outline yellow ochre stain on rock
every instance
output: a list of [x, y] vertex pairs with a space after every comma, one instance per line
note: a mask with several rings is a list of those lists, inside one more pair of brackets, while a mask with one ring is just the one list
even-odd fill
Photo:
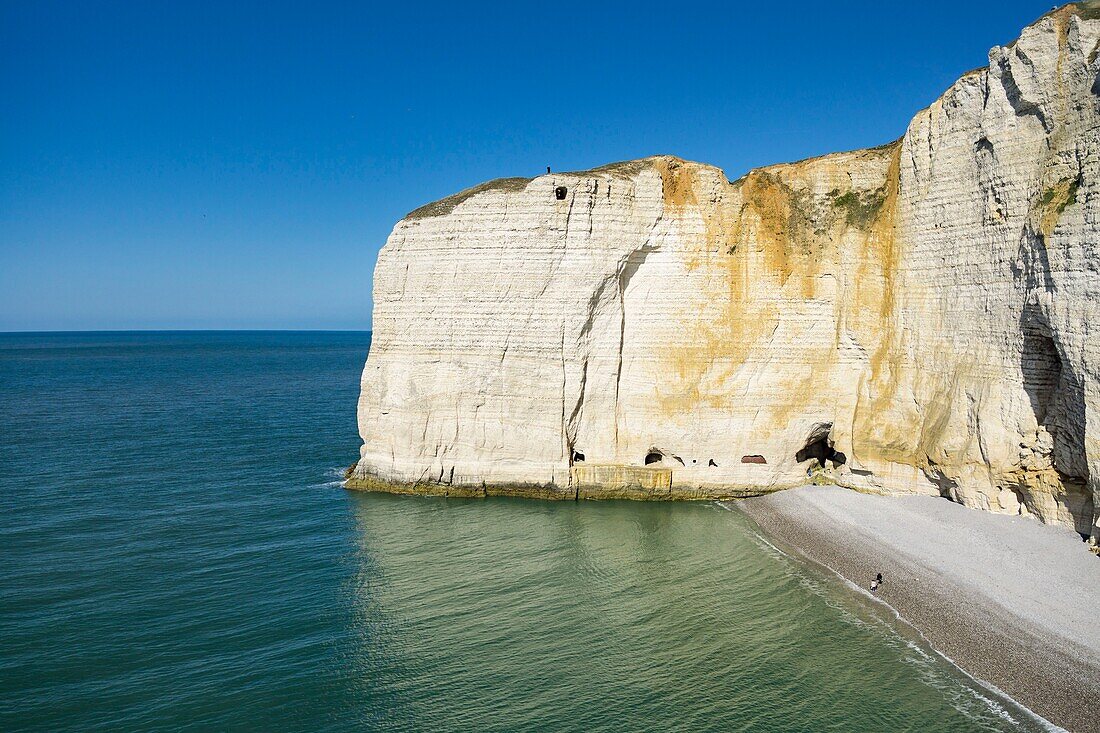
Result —
[[663, 156], [654, 160], [654, 166], [661, 176], [663, 198], [666, 208], [677, 209], [687, 206], [694, 206], [697, 202], [694, 191], [692, 173], [692, 168], [698, 165], [669, 156]]
[[[843, 237], [870, 239], [864, 259], [873, 261], [878, 270], [871, 313], [865, 330], [870, 337], [881, 335], [889, 283], [881, 272], [894, 268], [892, 212], [896, 209], [899, 143], [883, 148], [824, 157], [752, 172], [731, 185], [717, 168], [663, 158], [654, 165], [661, 174], [666, 213], [679, 228], [682, 266], [700, 282], [698, 299], [684, 304], [677, 318], [681, 334], [676, 343], [662, 345], [661, 368], [655, 375], [656, 394], [663, 411], [672, 418], [701, 405], [735, 410], [750, 387], [750, 372], [777, 354], [773, 338], [783, 316], [796, 317], [803, 304], [821, 296], [817, 290], [823, 274], [840, 275], [831, 271]], [[814, 368], [794, 376], [784, 390], [787, 397], [768, 408], [774, 419], [761, 422], [779, 426], [798, 415], [813, 392]], [[845, 166], [852, 157], [884, 167], [890, 158], [887, 180], [853, 194]], [[881, 206], [866, 206], [862, 218], [855, 218], [834, 200], [845, 193], [859, 196], [858, 201], [883, 199]], [[840, 336], [838, 330], [827, 350], [799, 356], [812, 366], [832, 366]], [[870, 227], [863, 223], [867, 210], [875, 212]]]
[[[857, 311], [861, 316], [853, 324], [860, 340], [870, 352], [868, 375], [860, 387], [861, 399], [857, 405], [853, 423], [853, 450], [859, 459], [878, 459], [915, 464], [916, 437], [920, 435], [919, 413], [906, 409], [909, 402], [898, 395], [906, 358], [905, 334], [898, 326], [896, 295], [901, 257], [897, 217], [901, 148], [900, 141], [894, 147], [887, 177], [886, 198], [866, 240], [856, 281]], [[881, 419], [887, 414], [891, 415], [889, 421]]]
[[739, 366], [769, 320], [767, 313], [746, 308], [746, 251], [736, 252], [736, 220], [740, 213], [740, 197], [718, 169], [677, 160], [661, 159], [656, 165], [662, 177], [662, 189], [667, 216], [672, 217], [681, 245], [678, 251], [684, 268], [700, 283], [699, 301], [684, 304], [677, 320], [682, 324], [680, 340], [662, 352], [662, 366], [658, 373], [656, 395], [664, 411], [671, 416], [682, 415], [700, 404], [723, 405], [738, 397], [725, 389], [726, 376]]

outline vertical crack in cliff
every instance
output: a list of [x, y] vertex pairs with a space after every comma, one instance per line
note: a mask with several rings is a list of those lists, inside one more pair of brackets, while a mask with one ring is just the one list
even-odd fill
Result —
[[[1011, 64], [1007, 56], [1002, 56], [997, 62], [999, 80], [1005, 92], [1007, 100], [1018, 117], [1034, 116], [1039, 122], [1047, 133], [1051, 132], [1053, 125], [1041, 107], [1037, 102], [1027, 99], [1015, 79], [1012, 71]], [[1004, 53], [1014, 53], [1021, 63], [1034, 69], [1034, 63], [1018, 46], [1011, 49], [1006, 49]]]
[[648, 241], [620, 259], [614, 271], [603, 278], [587, 300], [585, 319], [577, 333], [577, 350], [580, 372], [574, 398], [570, 400], [569, 395], [565, 347], [565, 325], [563, 320], [561, 338], [562, 382], [562, 418], [563, 448], [570, 457], [575, 446], [588, 392], [591, 340], [596, 320], [605, 310], [610, 301], [616, 303], [619, 311], [619, 331], [616, 347], [613, 441], [616, 453], [619, 445], [619, 402], [623, 363], [623, 353], [626, 331], [626, 311], [625, 292], [632, 278], [657, 246]]
[[560, 348], [559, 352], [560, 356], [561, 374], [561, 414], [560, 419], [561, 423], [562, 447], [562, 456], [571, 455], [572, 447], [572, 441], [567, 430], [566, 412], [567, 374], [565, 352], [564, 346], [565, 342], [565, 333], [566, 329], [564, 316], [560, 322]]
[[614, 433], [614, 443], [617, 454], [619, 446], [620, 395], [623, 361], [623, 353], [626, 330], [626, 315], [625, 292], [631, 280], [652, 252], [656, 249], [657, 245], [647, 242], [640, 247], [630, 253], [620, 261], [616, 276], [620, 317], [620, 330], [619, 334], [614, 399], [615, 410]]
[[1005, 222], [1008, 214], [996, 173], [998, 164], [996, 152], [992, 143], [986, 136], [982, 136], [975, 145], [975, 154], [977, 166], [978, 183], [983, 211], [983, 225], [988, 226], [997, 226]]
[[591, 336], [597, 316], [601, 311], [601, 305], [607, 297], [607, 292], [611, 278], [616, 276], [610, 276], [602, 279], [587, 301], [585, 313], [585, 319], [577, 333], [576, 342], [576, 351], [581, 361], [581, 376], [571, 408], [568, 404], [568, 386], [565, 350], [565, 322], [562, 320], [561, 345], [562, 383], [562, 426], [563, 442], [570, 455], [576, 443], [580, 420], [583, 415], [583, 408], [587, 393], [587, 386]]

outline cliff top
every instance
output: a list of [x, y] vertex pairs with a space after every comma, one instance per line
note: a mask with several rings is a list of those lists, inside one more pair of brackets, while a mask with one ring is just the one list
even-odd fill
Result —
[[[405, 220], [416, 220], [450, 214], [458, 205], [478, 194], [491, 191], [521, 192], [535, 177], [507, 177], [487, 181], [418, 208], [406, 215]], [[780, 163], [751, 169], [731, 183], [739, 187], [750, 175], [763, 172], [791, 173], [810, 165], [823, 164], [854, 157], [880, 157], [893, 151], [902, 142], [900, 137], [894, 141], [879, 146], [843, 152], [835, 152], [784, 163]], [[581, 171], [565, 171], [549, 175], [585, 177], [590, 176], [611, 176], [621, 178], [633, 178], [647, 168], [653, 168], [660, 163], [672, 162], [710, 168], [716, 166], [687, 160], [671, 155], [657, 155], [639, 159], [616, 162]], [[1052, 17], [1058, 24], [1065, 24], [1074, 14], [1084, 20], [1100, 20], [1100, 0], [1083, 0], [1053, 8], [1024, 29], [1031, 28]], [[983, 66], [960, 75], [960, 79], [986, 71], [989, 66]], [[1010, 48], [1015, 44], [1015, 40], [1005, 46]]]
[[463, 190], [455, 194], [419, 207], [406, 215], [405, 219], [419, 219], [446, 215], [452, 212], [459, 204], [480, 193], [497, 190], [509, 192], [522, 191], [532, 179], [520, 177], [507, 177], [490, 180]]
[[[429, 203], [414, 210], [406, 215], [405, 219], [420, 219], [450, 214], [460, 204], [478, 194], [491, 191], [516, 192], [523, 191], [535, 177], [506, 177], [491, 180], [471, 187], [437, 201]], [[652, 168], [660, 160], [671, 160], [703, 166], [707, 164], [686, 161], [675, 156], [659, 155], [645, 158], [611, 163], [587, 170], [552, 173], [548, 175], [584, 177], [589, 176], [610, 176], [624, 178], [631, 178], [647, 168]]]

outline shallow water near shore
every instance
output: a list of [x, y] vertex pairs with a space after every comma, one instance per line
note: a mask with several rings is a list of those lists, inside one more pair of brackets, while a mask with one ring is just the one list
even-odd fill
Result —
[[898, 626], [887, 609], [861, 599], [838, 581], [768, 546], [744, 517], [717, 504], [559, 503], [504, 499], [456, 500], [351, 493], [339, 487], [339, 471], [356, 457], [355, 407], [367, 333], [270, 333], [0, 334], [0, 533], [6, 560], [0, 579], [0, 730], [113, 730], [480, 730], [1027, 731], [1047, 729], [1024, 710], [975, 683]]

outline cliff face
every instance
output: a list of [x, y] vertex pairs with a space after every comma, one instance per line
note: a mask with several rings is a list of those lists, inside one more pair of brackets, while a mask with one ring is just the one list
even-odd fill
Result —
[[1100, 488], [1100, 338], [1100, 161], [1100, 8], [1080, 3], [1053, 12], [1030, 26], [1014, 44], [990, 51], [990, 67], [969, 73], [913, 120], [902, 139], [887, 146], [760, 169], [731, 184], [717, 168], [663, 156], [580, 172], [490, 182], [418, 210], [397, 224], [380, 255], [375, 276], [374, 336], [358, 402], [363, 457], [350, 473], [349, 487], [452, 494], [517, 493], [551, 497], [691, 498], [736, 496], [793, 486], [814, 478], [870, 491], [934, 493], [994, 512], [1032, 513], [1096, 538]]

